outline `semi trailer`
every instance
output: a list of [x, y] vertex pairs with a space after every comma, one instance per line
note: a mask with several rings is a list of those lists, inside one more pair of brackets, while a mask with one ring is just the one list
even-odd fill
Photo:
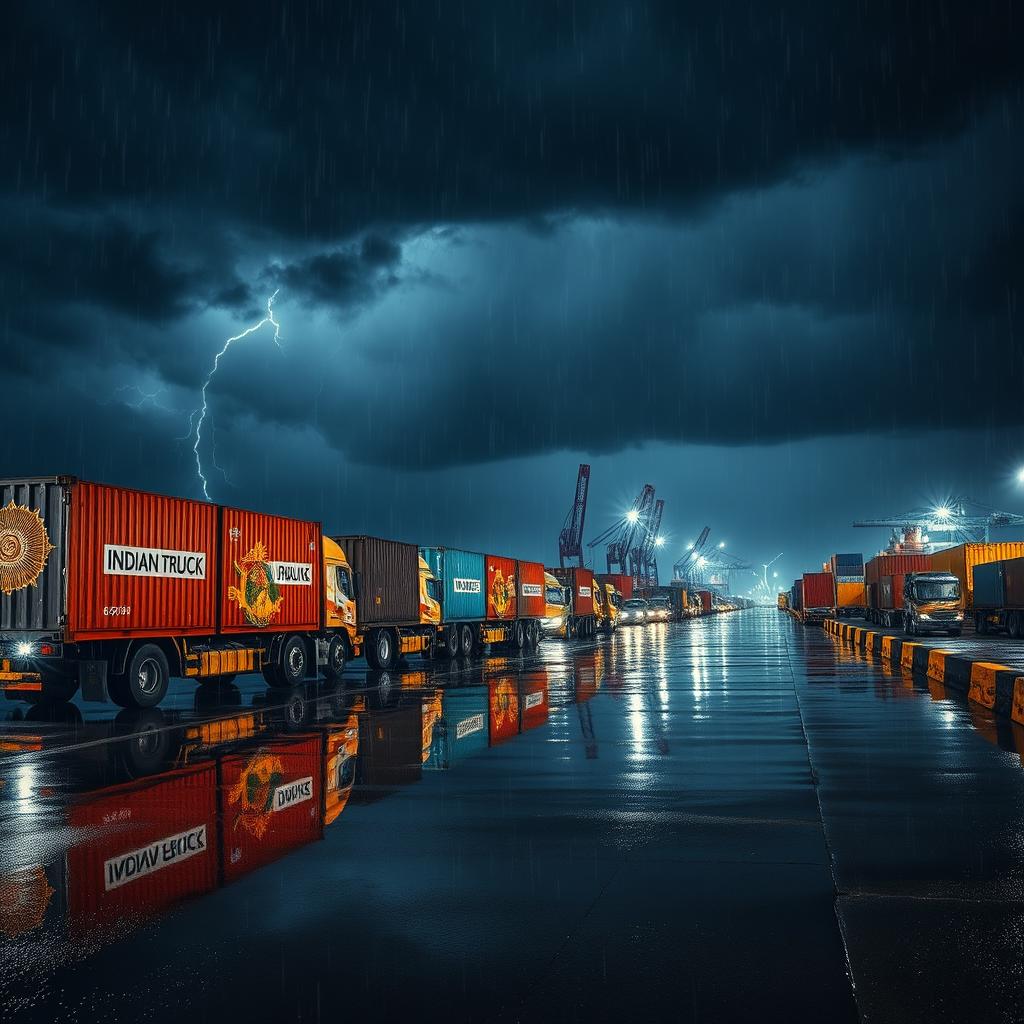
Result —
[[977, 564], [973, 568], [973, 606], [976, 631], [981, 634], [1002, 630], [1017, 640], [1024, 634], [1024, 556]]
[[549, 568], [545, 571], [550, 574], [563, 586], [568, 614], [564, 634], [568, 638], [594, 636], [598, 628], [598, 617], [594, 599], [595, 579], [592, 570], [580, 567]]

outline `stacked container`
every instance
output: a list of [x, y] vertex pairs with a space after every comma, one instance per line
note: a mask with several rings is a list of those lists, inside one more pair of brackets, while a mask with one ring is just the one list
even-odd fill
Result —
[[831, 610], [833, 606], [834, 594], [834, 587], [833, 576], [831, 572], [804, 573], [802, 580], [802, 604], [804, 621], [822, 621]]
[[829, 564], [834, 583], [833, 605], [837, 616], [862, 616], [867, 606], [865, 580], [865, 568], [862, 554], [858, 553], [833, 554]]

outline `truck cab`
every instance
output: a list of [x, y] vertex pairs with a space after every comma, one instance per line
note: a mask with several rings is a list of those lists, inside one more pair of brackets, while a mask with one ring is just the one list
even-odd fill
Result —
[[903, 588], [903, 617], [904, 631], [910, 636], [930, 633], [945, 632], [952, 636], [961, 635], [964, 615], [961, 606], [961, 588], [959, 579], [950, 573], [942, 572], [913, 572], [905, 574]]
[[566, 589], [553, 574], [545, 571], [544, 575], [545, 587], [545, 616], [541, 624], [544, 635], [565, 638], [569, 612], [569, 604]]
[[603, 587], [605, 594], [605, 608], [606, 616], [601, 627], [610, 632], [614, 631], [617, 626], [620, 606], [622, 602], [622, 596], [613, 584], [595, 582], [595, 587]]

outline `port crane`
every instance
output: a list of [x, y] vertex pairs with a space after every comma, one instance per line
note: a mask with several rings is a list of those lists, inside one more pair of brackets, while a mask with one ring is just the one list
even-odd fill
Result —
[[559, 536], [559, 565], [564, 568], [567, 560], [577, 559], [580, 567], [584, 566], [582, 547], [584, 525], [589, 491], [590, 464], [580, 464], [579, 467], [574, 500]]
[[659, 498], [655, 502], [646, 534], [642, 536], [631, 558], [631, 564], [635, 562], [633, 574], [641, 588], [657, 587], [659, 583], [657, 560], [657, 549], [663, 545], [660, 530], [664, 507], [664, 499]]
[[710, 527], [705, 525], [697, 540], [673, 566], [673, 579], [690, 584], [693, 580], [701, 557], [708, 540], [710, 532]]
[[640, 556], [637, 552], [638, 546], [649, 533], [655, 502], [655, 490], [652, 484], [645, 484], [629, 511], [611, 526], [588, 544], [589, 549], [607, 542], [606, 556], [607, 572], [637, 576], [637, 568], [640, 564]]
[[[896, 515], [857, 521], [851, 525], [858, 528], [889, 528], [915, 538], [916, 543], [938, 547], [961, 543], [989, 543], [992, 528], [1024, 527], [1024, 516], [998, 510], [965, 496], [956, 496], [934, 507], [919, 507]], [[930, 543], [927, 536], [934, 534], [946, 534], [941, 544]]]

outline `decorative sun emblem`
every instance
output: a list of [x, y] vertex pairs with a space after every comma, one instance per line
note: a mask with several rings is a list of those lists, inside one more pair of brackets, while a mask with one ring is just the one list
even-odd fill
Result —
[[35, 585], [45, 566], [49, 554], [53, 549], [45, 525], [36, 510], [17, 505], [11, 500], [8, 505], [0, 509], [0, 591], [8, 595], [29, 585]]
[[266, 547], [258, 541], [241, 560], [233, 563], [239, 578], [238, 587], [232, 586], [228, 588], [228, 598], [235, 602], [249, 624], [258, 628], [266, 627], [277, 615], [283, 601], [278, 584], [274, 581], [272, 568], [267, 562]]
[[237, 784], [229, 791], [229, 803], [233, 809], [237, 807], [237, 813], [233, 820], [233, 829], [244, 828], [257, 838], [262, 838], [269, 825], [273, 808], [274, 793], [284, 776], [284, 767], [279, 757], [260, 751], [252, 757], [240, 775]]

